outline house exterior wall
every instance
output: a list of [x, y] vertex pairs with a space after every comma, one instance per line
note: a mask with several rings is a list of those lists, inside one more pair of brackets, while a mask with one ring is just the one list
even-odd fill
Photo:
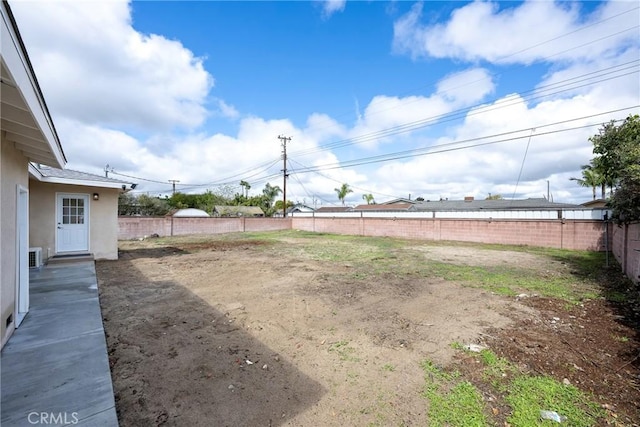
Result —
[[[119, 190], [84, 186], [57, 184], [42, 182], [32, 179], [30, 183], [30, 238], [29, 243], [30, 247], [41, 247], [43, 252], [43, 259], [55, 255], [56, 241], [56, 193], [89, 194], [89, 250], [96, 259], [117, 259], [118, 252], [117, 245], [118, 226], [117, 207]], [[99, 193], [99, 200], [95, 201], [91, 198], [93, 193]]]
[[5, 139], [4, 132], [0, 132], [0, 243], [1, 247], [0, 298], [0, 327], [1, 343], [3, 347], [15, 328], [13, 324], [7, 325], [7, 318], [12, 315], [15, 322], [16, 283], [17, 279], [16, 266], [18, 261], [16, 228], [17, 220], [17, 185], [28, 186], [28, 160], [22, 153], [14, 148], [13, 144]]

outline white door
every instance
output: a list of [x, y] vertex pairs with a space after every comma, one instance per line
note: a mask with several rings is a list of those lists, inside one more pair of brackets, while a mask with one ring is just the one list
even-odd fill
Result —
[[57, 194], [57, 212], [56, 253], [69, 252], [87, 252], [89, 248], [89, 196], [80, 194]]
[[28, 189], [22, 186], [18, 186], [17, 193], [17, 252], [18, 250], [16, 304], [15, 312], [17, 313], [15, 321], [15, 327], [19, 326], [29, 310], [29, 281], [28, 258], [28, 220], [29, 216], [28, 207]]

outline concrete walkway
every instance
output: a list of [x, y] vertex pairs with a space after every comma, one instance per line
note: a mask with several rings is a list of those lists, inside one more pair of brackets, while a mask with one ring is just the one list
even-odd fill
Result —
[[1, 355], [1, 426], [61, 425], [98, 426], [110, 427], [118, 425], [98, 293], [94, 261], [85, 261], [66, 264], [49, 265], [39, 270], [31, 270], [30, 293], [30, 311], [4, 348]]

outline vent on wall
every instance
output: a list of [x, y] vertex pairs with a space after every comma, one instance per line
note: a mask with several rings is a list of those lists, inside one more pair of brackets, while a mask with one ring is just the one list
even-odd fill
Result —
[[29, 259], [28, 257], [29, 264], [29, 268], [38, 268], [42, 266], [42, 248], [29, 248]]

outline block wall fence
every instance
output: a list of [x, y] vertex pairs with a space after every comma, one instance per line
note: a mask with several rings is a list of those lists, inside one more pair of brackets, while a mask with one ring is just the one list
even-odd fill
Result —
[[396, 218], [372, 218], [368, 217], [352, 218], [313, 217], [265, 218], [208, 218], [126, 217], [119, 217], [119, 240], [136, 239], [154, 234], [161, 236], [176, 236], [194, 234], [218, 234], [238, 232], [285, 230], [294, 229], [315, 232], [369, 236], [380, 236], [439, 241], [457, 241], [535, 246], [568, 249], [597, 251], [612, 250], [615, 257], [629, 277], [637, 283], [640, 278], [640, 223], [621, 227], [598, 220], [548, 220], [479, 219]]
[[615, 257], [625, 273], [630, 279], [636, 283], [640, 283], [640, 223], [619, 226], [614, 225], [612, 232], [612, 249]]

